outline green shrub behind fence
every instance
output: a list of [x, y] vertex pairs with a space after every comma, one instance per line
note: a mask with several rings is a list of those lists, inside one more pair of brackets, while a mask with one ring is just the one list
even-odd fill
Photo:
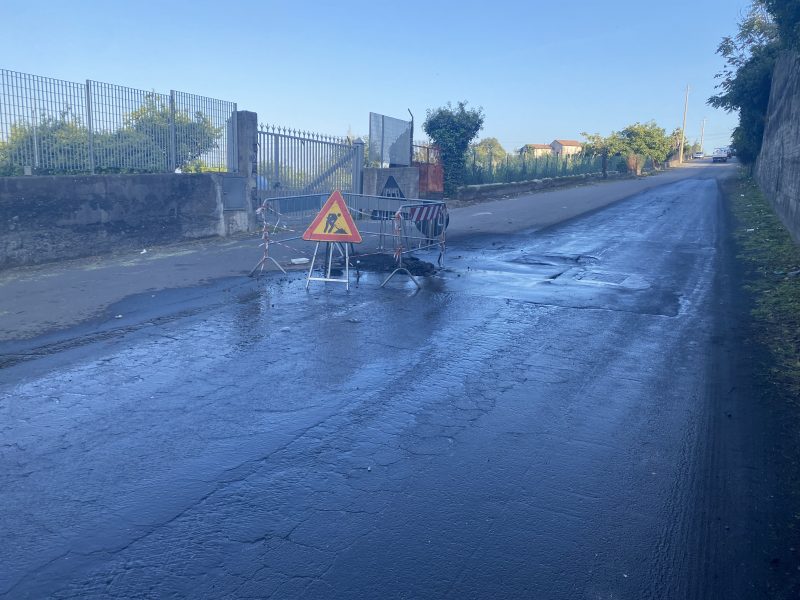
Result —
[[[591, 156], [577, 155], [566, 157], [549, 155], [532, 158], [524, 153], [504, 156], [501, 160], [493, 160], [491, 156], [484, 162], [478, 161], [476, 153], [470, 152], [467, 157], [466, 185], [474, 185], [494, 183], [507, 183], [527, 181], [537, 179], [577, 175], [602, 172], [602, 156], [597, 155]], [[612, 155], [608, 160], [608, 171], [626, 171], [624, 158]]]

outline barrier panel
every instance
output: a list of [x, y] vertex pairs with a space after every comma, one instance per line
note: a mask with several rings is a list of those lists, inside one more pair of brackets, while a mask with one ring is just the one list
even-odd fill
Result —
[[[363, 240], [358, 246], [329, 242], [333, 246], [326, 249], [326, 257], [332, 257], [337, 250], [343, 266], [358, 269], [366, 257], [383, 255], [393, 256], [397, 267], [383, 285], [398, 271], [412, 275], [402, 264], [403, 257], [413, 253], [427, 252], [438, 253], [436, 261], [439, 267], [443, 266], [446, 247], [446, 231], [449, 220], [446, 204], [442, 201], [395, 198], [348, 193], [341, 193], [347, 208]], [[309, 263], [314, 255], [314, 245], [303, 239], [303, 234], [329, 199], [330, 194], [311, 194], [265, 199], [257, 211], [262, 219], [262, 244], [265, 254], [250, 273], [263, 272], [270, 260], [282, 270], [282, 266], [269, 253], [269, 248], [282, 247], [290, 257], [283, 262], [296, 265]]]

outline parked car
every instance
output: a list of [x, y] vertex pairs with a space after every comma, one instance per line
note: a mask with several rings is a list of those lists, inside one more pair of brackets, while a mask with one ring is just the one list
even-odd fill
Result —
[[694, 159], [700, 159], [704, 158], [704, 153], [702, 152], [695, 152], [692, 157]]

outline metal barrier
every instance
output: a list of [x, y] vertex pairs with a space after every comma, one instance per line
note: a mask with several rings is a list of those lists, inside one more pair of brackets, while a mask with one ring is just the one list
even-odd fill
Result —
[[236, 131], [237, 107], [235, 103], [174, 91], [164, 94], [88, 80], [82, 84], [0, 69], [0, 175], [156, 172], [229, 171], [236, 171]]
[[[364, 241], [357, 253], [351, 253], [350, 257], [357, 260], [376, 255], [393, 255], [398, 265], [402, 269], [402, 256], [426, 250], [439, 253], [436, 262], [443, 267], [446, 244], [446, 231], [449, 220], [446, 204], [442, 201], [395, 198], [348, 193], [343, 194], [347, 207]], [[263, 271], [269, 260], [275, 262], [268, 252], [269, 247], [280, 246], [288, 250], [294, 264], [302, 264], [312, 257], [313, 248], [311, 243], [303, 241], [302, 234], [318, 214], [330, 194], [320, 194], [289, 196], [265, 199], [258, 211], [263, 220], [262, 241], [264, 256], [251, 272]]]

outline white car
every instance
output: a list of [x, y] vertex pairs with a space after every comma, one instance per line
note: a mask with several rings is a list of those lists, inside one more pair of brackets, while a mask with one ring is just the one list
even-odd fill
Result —
[[722, 148], [718, 148], [713, 151], [712, 157], [712, 163], [723, 162], [727, 162], [728, 156], [726, 149]]
[[704, 153], [702, 152], [695, 152], [692, 157], [694, 159], [700, 159], [704, 158]]

